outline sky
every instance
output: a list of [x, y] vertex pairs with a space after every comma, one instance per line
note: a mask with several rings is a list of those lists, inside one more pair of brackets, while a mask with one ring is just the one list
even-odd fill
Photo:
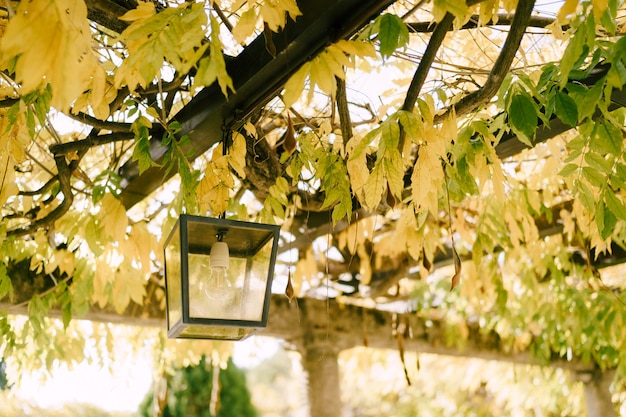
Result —
[[[64, 404], [79, 403], [91, 404], [109, 412], [135, 412], [147, 393], [152, 389], [154, 378], [154, 358], [143, 350], [134, 355], [117, 358], [112, 365], [112, 369], [103, 369], [96, 363], [89, 364], [84, 362], [70, 370], [65, 366], [56, 367], [47, 378], [42, 371], [23, 375], [20, 385], [13, 390], [13, 395], [33, 405], [45, 408], [62, 408]], [[253, 367], [271, 356], [279, 349], [280, 341], [272, 338], [257, 336], [253, 336], [243, 341], [235, 343], [233, 359], [236, 365], [243, 368]]]

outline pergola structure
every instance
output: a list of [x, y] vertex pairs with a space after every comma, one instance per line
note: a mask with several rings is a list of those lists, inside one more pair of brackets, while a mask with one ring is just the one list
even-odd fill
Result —
[[[473, 327], [464, 349], [448, 347], [443, 340], [444, 321], [426, 320], [416, 315], [362, 307], [362, 299], [396, 300], [388, 294], [404, 280], [415, 281], [423, 275], [424, 261], [406, 257], [390, 267], [377, 265], [371, 272], [371, 281], [364, 285], [359, 284], [359, 263], [367, 261], [364, 256], [336, 248], [342, 254], [342, 261], [327, 260], [325, 265], [328, 287], [353, 288], [345, 291], [347, 304], [340, 308], [336, 301], [322, 301], [314, 297], [318, 292], [297, 300], [300, 316], [295, 313], [295, 302], [277, 294], [272, 301], [269, 326], [264, 334], [284, 339], [300, 351], [309, 376], [312, 412], [317, 417], [340, 416], [337, 355], [341, 350], [364, 344], [374, 347], [396, 348], [400, 338], [406, 350], [527, 363], [538, 363], [529, 353], [507, 351], [496, 332], [484, 334]], [[297, 70], [334, 43], [354, 36], [380, 14], [396, 6], [405, 8], [407, 26], [416, 33], [432, 34], [417, 67], [416, 79], [424, 62], [424, 79], [433, 62], [427, 63], [429, 46], [442, 41], [451, 30], [470, 30], [478, 25], [475, 18], [460, 27], [453, 27], [453, 16], [445, 17], [437, 23], [411, 20], [411, 16], [424, 2], [409, 5], [391, 0], [318, 0], [297, 2], [301, 15], [276, 32], [266, 31], [241, 47], [236, 55], [226, 57], [226, 68], [235, 89], [226, 98], [217, 82], [204, 88], [176, 111], [172, 119], [180, 124], [179, 137], [187, 136], [194, 151], [192, 159], [204, 155], [223, 139], [225, 131], [241, 131], [250, 119], [261, 120], [261, 114], [271, 111], [271, 103], [279, 98], [284, 85]], [[326, 207], [321, 198], [296, 211], [289, 225], [282, 230], [287, 235], [280, 252], [303, 251], [319, 238], [331, 235], [335, 237], [363, 219], [372, 216], [386, 216], [393, 210], [392, 203], [377, 212], [356, 207], [351, 219], [331, 220], [332, 207]], [[272, 145], [248, 135], [246, 162], [247, 176], [238, 192], [250, 191], [260, 199], [268, 194], [282, 171], [280, 156]], [[121, 177], [119, 198], [128, 211], [147, 200], [176, 173], [162, 165], [154, 165], [143, 171], [136, 160], [126, 160], [117, 173]], [[554, 354], [551, 364], [569, 369], [586, 378], [589, 416], [611, 416], [609, 385], [613, 374], [599, 372], [594, 366], [575, 358], [569, 362]], [[90, 146], [107, 135], [115, 136], [115, 140], [131, 140], [134, 136], [128, 125], [98, 121], [85, 113], [73, 117], [96, 128], [86, 139], [52, 145], [49, 150], [56, 158], [81, 151], [88, 141]], [[122, 33], [129, 23], [119, 18], [139, 5], [135, 0], [86, 0], [89, 21], [112, 34]], [[498, 22], [481, 22], [485, 27], [495, 24], [510, 27], [511, 38], [517, 36], [519, 42], [528, 28], [546, 28], [553, 20], [532, 13], [534, 1], [520, 0], [516, 13], [499, 16]], [[163, 315], [156, 301], [146, 300], [143, 311], [134, 315], [129, 308], [122, 316], [109, 310], [92, 309], [88, 316], [96, 320], [121, 321], [147, 325], [162, 325]], [[597, 270], [626, 261], [626, 250], [613, 242], [610, 248], [597, 254], [582, 247], [572, 248], [573, 260]], [[572, 211], [572, 200], [562, 200], [533, 220], [542, 237], [563, 233], [563, 223], [557, 221], [560, 211]], [[14, 265], [16, 304], [29, 300], [34, 291], [45, 290], [50, 283], [44, 284], [22, 265]], [[501, 160], [518, 156], [529, 147], [514, 131], [492, 131], [499, 139], [494, 149]], [[552, 114], [548, 121], [541, 118], [532, 144], [536, 146], [570, 130], [571, 126]], [[433, 271], [469, 259], [469, 255], [458, 255], [452, 244], [438, 244], [429, 269]], [[155, 124], [150, 133], [150, 156], [158, 164], [164, 161], [168, 148], [160, 143], [164, 128]], [[575, 82], [590, 89], [611, 70], [610, 65], [599, 64]], [[607, 112], [626, 106], [626, 89], [612, 89]], [[517, 49], [509, 46], [508, 37], [494, 66], [513, 61]], [[173, 96], [182, 82], [175, 77], [167, 87]], [[367, 287], [369, 293], [362, 297], [358, 287]], [[381, 234], [391, 226], [383, 224], [376, 232]], [[226, 27], [230, 16], [219, 15]], [[401, 329], [412, 328], [410, 339]], [[406, 100], [409, 109], [415, 106], [415, 100]], [[20, 276], [29, 286], [20, 288]], [[143, 97], [149, 99], [153, 93], [146, 91]], [[306, 127], [307, 120], [299, 120], [300, 125]], [[493, 81], [490, 75], [484, 85]], [[23, 235], [21, 228], [14, 235]]]

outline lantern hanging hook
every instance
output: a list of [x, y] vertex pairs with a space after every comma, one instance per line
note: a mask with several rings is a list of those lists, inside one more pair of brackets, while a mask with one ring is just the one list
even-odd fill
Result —
[[[228, 153], [228, 149], [230, 146], [229, 136], [230, 128], [224, 122], [222, 125], [222, 155], [227, 157]], [[219, 214], [218, 219], [226, 219], [226, 210]], [[218, 232], [218, 241], [222, 241], [225, 231], [221, 231], [223, 232]]]
[[216, 237], [218, 242], [222, 242], [227, 232], [227, 229], [219, 229], [217, 232]]

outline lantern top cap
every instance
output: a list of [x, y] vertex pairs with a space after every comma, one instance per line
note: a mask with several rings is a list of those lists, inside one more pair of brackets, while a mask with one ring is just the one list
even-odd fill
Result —
[[248, 256], [257, 253], [271, 238], [278, 239], [281, 226], [268, 224], [199, 216], [186, 214], [181, 214], [167, 240], [166, 246], [177, 230], [184, 230], [190, 248], [198, 247], [209, 248], [220, 240], [227, 243], [231, 254], [237, 256]]

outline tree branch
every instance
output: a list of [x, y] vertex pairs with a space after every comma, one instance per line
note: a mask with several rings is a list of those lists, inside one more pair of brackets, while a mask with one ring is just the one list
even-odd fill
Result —
[[442, 114], [435, 117], [435, 123], [441, 122], [453, 109], [457, 116], [467, 114], [486, 103], [496, 94], [513, 62], [526, 30], [535, 2], [534, 0], [519, 0], [509, 33], [502, 48], [501, 52], [496, 61], [483, 87], [476, 91], [464, 97]]
[[[541, 28], [545, 28], [556, 21], [554, 18], [545, 16], [531, 16], [528, 22], [528, 27]], [[499, 13], [495, 22], [493, 19], [483, 24], [483, 27], [488, 26], [511, 26], [514, 17], [515, 16], [507, 13]], [[430, 22], [410, 22], [406, 24], [413, 33], [427, 33], [432, 32], [435, 26]], [[473, 15], [466, 24], [460, 27], [461, 30], [472, 29], [480, 27], [479, 24], [479, 19], [478, 15]], [[567, 29], [568, 25], [561, 28]]]
[[84, 151], [90, 148], [114, 142], [130, 140], [134, 138], [134, 133], [128, 131], [124, 132], [118, 132], [100, 136], [90, 135], [87, 138], [77, 141], [51, 145], [49, 149], [51, 153], [55, 155], [55, 156], [66, 155], [72, 152], [79, 151]]
[[32, 234], [39, 229], [50, 224], [51, 224], [62, 216], [69, 210], [73, 202], [73, 195], [71, 189], [71, 185], [70, 181], [72, 170], [66, 161], [65, 156], [55, 156], [55, 161], [58, 173], [57, 176], [61, 193], [63, 194], [63, 199], [59, 205], [52, 211], [44, 217], [31, 223], [27, 226], [20, 228], [7, 231], [7, 237], [20, 237]]
[[345, 80], [338, 77], [336, 77], [337, 90], [336, 95], [336, 101], [340, 124], [343, 143], [344, 147], [348, 141], [352, 136], [352, 127], [348, 104]]
[[412, 111], [416, 103], [427, 76], [430, 68], [435, 59], [436, 55], [444, 40], [446, 35], [451, 28], [454, 20], [454, 15], [448, 12], [440, 22], [436, 25], [431, 38], [419, 64], [409, 87], [402, 108], [405, 111]]
[[119, 133], [124, 132], [129, 132], [132, 124], [126, 123], [121, 123], [105, 121], [100, 120], [88, 114], [81, 112], [79, 112], [76, 114], [69, 112], [67, 116], [75, 120], [93, 127], [100, 130], [106, 130]]

